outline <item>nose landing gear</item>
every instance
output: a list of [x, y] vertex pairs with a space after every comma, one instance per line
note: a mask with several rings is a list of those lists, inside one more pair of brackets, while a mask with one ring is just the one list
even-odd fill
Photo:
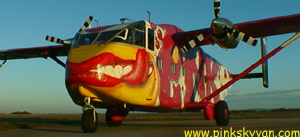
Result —
[[96, 113], [95, 108], [94, 106], [90, 104], [90, 97], [85, 97], [84, 102], [85, 102], [85, 106], [83, 108], [83, 113], [81, 119], [81, 126], [84, 132], [88, 133], [92, 133], [96, 131], [98, 126], [98, 122], [97, 111]]

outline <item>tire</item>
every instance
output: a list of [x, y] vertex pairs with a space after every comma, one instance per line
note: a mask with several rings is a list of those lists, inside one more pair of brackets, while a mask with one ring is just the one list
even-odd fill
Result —
[[118, 110], [108, 109], [107, 108], [106, 115], [106, 122], [109, 127], [119, 127], [122, 123], [122, 121], [113, 121], [110, 117], [110, 113], [115, 113], [110, 111], [116, 111]]
[[215, 120], [218, 126], [227, 126], [229, 123], [229, 111], [227, 103], [224, 101], [219, 101], [215, 106], [214, 112], [215, 116]]
[[84, 112], [82, 115], [81, 122], [81, 126], [84, 132], [88, 133], [92, 133], [96, 131], [98, 126], [98, 120], [97, 113], [95, 113], [96, 117], [96, 119], [94, 123], [93, 110], [91, 109], [89, 109], [85, 111]]

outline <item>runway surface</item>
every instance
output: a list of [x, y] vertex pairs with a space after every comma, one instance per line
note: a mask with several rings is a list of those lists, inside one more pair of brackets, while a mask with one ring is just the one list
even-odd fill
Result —
[[[0, 137], [16, 137], [14, 136], [31, 137], [58, 137], [62, 136], [63, 137], [70, 136], [75, 137], [84, 136], [91, 137], [95, 136], [100, 137], [184, 137], [187, 135], [187, 131], [198, 130], [196, 131], [205, 130], [211, 131], [208, 137], [226, 137], [220, 135], [227, 131], [231, 131], [231, 137], [252, 137], [250, 133], [246, 131], [254, 132], [255, 130], [260, 131], [274, 131], [274, 137], [279, 137], [279, 135], [289, 134], [293, 130], [300, 130], [300, 118], [271, 118], [269, 119], [234, 119], [230, 120], [229, 126], [224, 127], [220, 127], [216, 126], [215, 121], [198, 120], [186, 121], [123, 121], [123, 124], [119, 127], [109, 127], [103, 122], [99, 123], [98, 130], [94, 133], [83, 133], [80, 124], [59, 126], [49, 127], [45, 127], [30, 129], [16, 129], [5, 131], [0, 131]], [[246, 134], [242, 135], [243, 129]], [[261, 136], [267, 133], [263, 133], [259, 136]], [[282, 130], [281, 134], [277, 133]], [[239, 130], [242, 134], [238, 134]], [[195, 137], [192, 134], [191, 137]], [[253, 136], [258, 136], [257, 134]]]

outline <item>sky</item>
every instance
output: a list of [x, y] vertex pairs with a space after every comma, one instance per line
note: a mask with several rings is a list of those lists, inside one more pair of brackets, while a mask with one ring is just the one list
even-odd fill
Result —
[[[211, 21], [214, 17], [211, 0], [191, 0], [187, 1], [177, 0], [153, 0], [149, 1], [141, 0], [71, 0], [46, 0], [42, 1], [38, 0], [0, 0], [0, 50], [54, 45], [56, 44], [44, 40], [46, 35], [56, 36], [63, 39], [72, 38], [89, 16], [93, 15], [95, 20], [99, 20], [99, 25], [103, 26], [114, 24], [119, 24], [119, 18], [128, 18], [131, 20], [148, 20], [148, 15], [146, 11], [151, 11], [151, 22], [158, 24], [172, 24], [186, 31], [205, 28], [209, 27]], [[34, 59], [9, 60], [0, 70], [0, 113], [9, 113], [17, 111], [28, 111], [34, 113], [81, 113], [81, 108], [73, 103], [66, 90], [64, 83], [64, 68], [49, 59], [38, 58]], [[270, 88], [262, 88], [261, 79], [244, 79], [239, 81], [234, 84], [226, 99], [230, 109], [269, 108], [300, 108], [300, 53], [300, 38], [269, 60], [269, 70]], [[300, 0], [294, 0], [284, 1], [280, 0], [223, 0], [221, 4], [221, 16], [229, 19], [234, 23], [239, 23], [273, 17], [296, 14], [300, 14]], [[225, 50], [213, 45], [203, 46], [204, 51], [211, 55], [227, 68], [232, 74], [238, 74], [260, 58], [260, 47], [252, 47], [241, 42], [236, 49]], [[294, 34], [287, 34], [283, 35], [268, 37], [268, 50], [270, 51], [275, 48], [287, 39]], [[96, 27], [96, 22], [92, 21], [92, 26]], [[260, 72], [260, 68], [256, 69], [252, 72]], [[61, 60], [65, 61], [66, 57], [60, 57]], [[104, 112], [102, 109], [97, 111]]]

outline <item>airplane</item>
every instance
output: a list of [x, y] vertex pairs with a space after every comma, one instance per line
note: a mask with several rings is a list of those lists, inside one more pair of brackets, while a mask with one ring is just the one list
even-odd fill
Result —
[[[220, 18], [220, 11], [221, 5], [220, 0], [213, 0], [215, 17], [208, 28], [189, 31], [185, 31], [173, 25], [165, 24], [155, 24], [150, 21], [137, 21], [87, 29], [94, 17], [89, 17], [73, 38], [64, 40], [50, 36], [45, 36], [47, 41], [58, 43], [60, 45], [4, 50], [0, 50], [0, 60], [3, 60], [2, 67], [9, 60], [16, 59], [39, 58], [50, 58], [65, 68], [65, 83], [68, 93], [75, 104], [83, 107], [83, 113], [81, 119], [81, 126], [84, 132], [96, 132], [98, 125], [96, 108], [106, 108], [106, 125], [113, 127], [120, 126], [130, 111], [146, 111], [163, 112], [167, 111], [176, 112], [203, 111], [206, 120], [215, 120], [218, 126], [225, 126], [229, 124], [229, 110], [225, 98], [232, 84], [243, 78], [263, 78], [263, 86], [268, 88], [268, 69], [266, 61], [300, 36], [300, 14], [270, 18], [236, 24], [225, 18]], [[204, 51], [200, 46], [216, 44], [225, 49], [235, 49], [241, 40], [254, 47], [260, 42], [254, 38], [261, 38], [262, 58], [239, 74], [232, 74], [215, 59]], [[296, 32], [293, 37], [267, 54], [264, 37]], [[249, 73], [255, 68], [262, 64], [262, 73]], [[67, 56], [66, 63], [58, 59], [59, 56]]]

